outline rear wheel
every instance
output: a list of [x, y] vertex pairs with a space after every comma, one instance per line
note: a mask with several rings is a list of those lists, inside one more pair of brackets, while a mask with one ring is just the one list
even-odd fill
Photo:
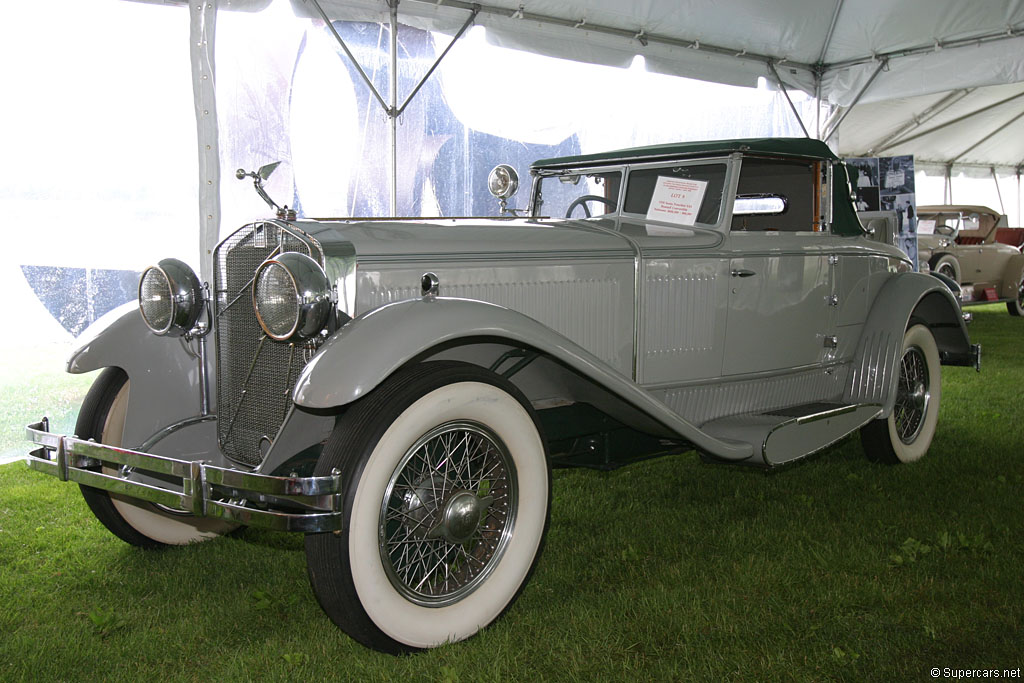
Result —
[[345, 528], [339, 533], [310, 534], [306, 538], [307, 563], [313, 591], [327, 615], [345, 632], [368, 647], [396, 654], [466, 639], [497, 619], [516, 599], [538, 561], [549, 517], [550, 468], [532, 409], [518, 390], [505, 379], [479, 367], [462, 363], [428, 362], [399, 372], [345, 413], [327, 443], [316, 470], [317, 476], [339, 471], [346, 488], [344, 492]]
[[1007, 308], [1010, 315], [1020, 317], [1024, 316], [1024, 271], [1019, 275], [1015, 293], [1016, 298], [1006, 302]]
[[924, 456], [929, 447], [937, 425], [941, 391], [939, 354], [930, 330], [924, 324], [914, 324], [905, 332], [901, 358], [898, 365], [898, 381], [894, 408], [888, 417], [872, 421], [861, 429], [862, 444], [868, 458], [874, 461], [892, 464], [913, 462]]
[[[142, 547], [155, 548], [167, 545], [181, 545], [210, 539], [232, 530], [234, 525], [215, 519], [200, 518], [170, 511], [152, 504], [80, 484], [81, 492], [87, 504], [97, 519], [119, 538], [130, 544]], [[130, 382], [124, 371], [119, 368], [106, 368], [97, 378], [83, 402], [76, 425], [75, 432], [78, 437], [113, 446], [121, 446], [127, 412]], [[102, 472], [110, 474], [117, 472], [112, 468], [104, 467]]]

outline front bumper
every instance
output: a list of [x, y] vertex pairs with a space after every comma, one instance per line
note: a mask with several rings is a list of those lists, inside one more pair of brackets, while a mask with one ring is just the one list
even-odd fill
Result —
[[[69, 481], [163, 506], [172, 512], [219, 518], [240, 524], [283, 531], [310, 532], [336, 531], [342, 528], [340, 476], [304, 477], [277, 477], [216, 466], [199, 461], [187, 461], [120, 448], [50, 432], [47, 417], [26, 427], [26, 437], [41, 448], [29, 452], [25, 463], [32, 469]], [[135, 471], [149, 475], [158, 484], [135, 481], [128, 478]], [[117, 472], [111, 475], [101, 471], [102, 466], [112, 468]]]

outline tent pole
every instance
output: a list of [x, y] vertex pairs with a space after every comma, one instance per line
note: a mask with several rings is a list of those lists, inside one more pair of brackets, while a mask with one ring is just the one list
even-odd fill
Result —
[[1000, 204], [1000, 209], [1001, 213], [1006, 214], [1005, 206], [1003, 201], [996, 171], [994, 166], [990, 167], [992, 178], [996, 188]]
[[203, 282], [212, 282], [213, 276], [212, 252], [218, 242], [221, 215], [220, 186], [219, 135], [217, 121], [215, 79], [214, 43], [217, 14], [217, 3], [206, 0], [192, 0], [189, 5], [190, 17], [190, 55], [193, 93], [197, 128], [200, 220], [199, 226], [200, 258], [200, 272]]
[[388, 0], [390, 15], [390, 106], [388, 110], [388, 114], [390, 121], [390, 169], [391, 173], [390, 192], [390, 216], [397, 216], [397, 125], [398, 121], [397, 100], [397, 71], [398, 67], [397, 58], [398, 5], [400, 0]]
[[810, 136], [795, 105], [792, 100], [785, 85], [779, 75], [772, 61], [768, 61], [768, 66], [775, 80], [781, 89], [790, 107], [793, 114], [800, 126], [806, 138], [810, 138]]
[[952, 163], [947, 163], [945, 167], [944, 199], [943, 204], [952, 204], [952, 188], [951, 179]]

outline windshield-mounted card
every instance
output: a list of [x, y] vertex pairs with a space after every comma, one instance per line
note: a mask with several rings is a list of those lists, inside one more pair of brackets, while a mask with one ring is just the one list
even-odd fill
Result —
[[708, 182], [700, 180], [662, 176], [659, 176], [646, 216], [647, 220], [655, 220], [690, 226], [695, 224], [697, 216]]

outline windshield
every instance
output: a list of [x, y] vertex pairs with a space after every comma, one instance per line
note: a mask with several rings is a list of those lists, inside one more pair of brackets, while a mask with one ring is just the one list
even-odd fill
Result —
[[535, 198], [534, 215], [556, 217], [589, 218], [614, 212], [617, 208], [622, 176], [621, 170], [609, 171], [597, 171], [573, 170], [551, 176], [543, 176], [538, 180]]

